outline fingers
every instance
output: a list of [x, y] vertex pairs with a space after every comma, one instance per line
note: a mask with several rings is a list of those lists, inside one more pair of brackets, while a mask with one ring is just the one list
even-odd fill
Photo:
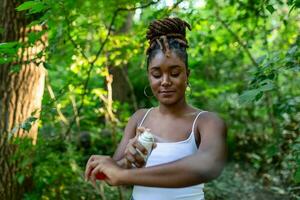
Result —
[[137, 155], [138, 153], [136, 149], [132, 146], [129, 146], [128, 149], [128, 153], [132, 155], [133, 156]]
[[134, 156], [129, 153], [125, 155], [127, 156], [124, 158], [126, 158], [129, 163], [130, 161], [130, 164], [134, 163], [135, 161], [135, 160]]
[[138, 136], [146, 130], [146, 128], [141, 126], [139, 126], [136, 130], [136, 136]]
[[145, 127], [139, 126], [136, 130], [136, 137], [137, 137], [142, 133], [145, 131], [151, 132], [150, 131], [150, 129]]
[[149, 154], [148, 153], [146, 148], [141, 144], [137, 141], [133, 143], [133, 147], [134, 147], [144, 154], [145, 155]]
[[134, 163], [134, 162], [143, 163], [144, 161], [144, 159], [141, 155], [134, 147], [130, 147], [129, 150], [128, 155], [127, 153], [127, 157], [129, 157], [129, 160]]
[[89, 159], [86, 165], [85, 172], [85, 180], [88, 180], [89, 175], [92, 169], [92, 165], [91, 167], [90, 163], [95, 160], [96, 156], [97, 155], [92, 155]]
[[145, 161], [143, 160], [139, 162], [135, 160], [134, 159], [132, 156], [127, 157], [125, 158], [131, 167], [130, 168], [133, 166], [137, 168], [140, 168], [144, 166], [145, 165]]
[[126, 154], [130, 146], [134, 145], [133, 144], [137, 139], [138, 138], [134, 138], [130, 139], [125, 149], [125, 154]]
[[96, 175], [97, 173], [101, 173], [102, 169], [101, 171], [101, 167], [103, 166], [99, 165], [95, 167], [92, 171], [90, 176], [90, 180], [94, 187], [96, 186]]
[[95, 160], [97, 161], [93, 161], [89, 162], [88, 166], [86, 168], [85, 175], [85, 179], [86, 181], [89, 180], [92, 172], [95, 168], [97, 165], [99, 161]]
[[148, 151], [147, 150], [143, 145], [138, 142], [138, 139], [139, 135], [145, 131], [149, 131], [151, 130], [141, 126], [136, 129], [136, 135], [134, 138], [130, 139], [126, 147], [125, 152], [125, 158], [130, 165], [132, 165], [132, 164], [137, 167], [142, 167], [146, 164], [145, 163], [144, 157], [148, 155]]
[[128, 150], [125, 156], [126, 160], [131, 164], [133, 164], [137, 167], [141, 167], [144, 166], [145, 162], [144, 158], [141, 155], [135, 148], [136, 147], [130, 146], [128, 149]]
[[93, 155], [89, 158], [89, 159], [86, 165], [85, 174], [85, 180], [89, 180], [89, 178], [93, 169], [94, 169], [101, 160], [106, 158], [110, 156]]

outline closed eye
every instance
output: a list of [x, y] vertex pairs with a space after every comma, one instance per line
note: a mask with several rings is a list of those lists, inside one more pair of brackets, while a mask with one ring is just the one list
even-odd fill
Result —
[[179, 73], [172, 73], [171, 76], [173, 77], [177, 77], [181, 74]]
[[161, 77], [160, 73], [154, 73], [151, 75], [155, 78], [160, 78]]

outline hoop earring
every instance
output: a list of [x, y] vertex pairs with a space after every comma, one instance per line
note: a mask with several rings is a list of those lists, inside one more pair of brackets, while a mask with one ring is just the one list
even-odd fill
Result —
[[150, 98], [154, 96], [153, 93], [151, 96], [147, 94], [146, 90], [148, 90], [146, 89], [150, 87], [148, 85], [144, 87], [144, 95], [148, 98]]
[[192, 91], [191, 84], [188, 82], [187, 84], [186, 91], [189, 92], [188, 96], [192, 96], [193, 92]]

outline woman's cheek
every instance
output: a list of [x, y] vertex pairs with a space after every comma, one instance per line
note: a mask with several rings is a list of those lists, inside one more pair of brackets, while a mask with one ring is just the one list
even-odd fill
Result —
[[159, 88], [160, 84], [159, 81], [152, 81], [150, 84], [152, 92], [155, 92], [156, 93]]

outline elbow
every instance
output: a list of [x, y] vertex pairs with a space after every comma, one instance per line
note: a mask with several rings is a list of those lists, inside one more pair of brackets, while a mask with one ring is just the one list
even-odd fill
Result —
[[211, 170], [210, 174], [211, 174], [209, 178], [211, 179], [208, 181], [211, 181], [219, 177], [221, 174], [223, 170], [223, 166], [221, 169], [220, 167], [212, 170]]
[[225, 165], [220, 165], [222, 166], [216, 166], [208, 168], [205, 170], [201, 170], [201, 172], [199, 172], [199, 181], [200, 179], [202, 183], [206, 183], [211, 181], [219, 177], [222, 173], [224, 166]]

